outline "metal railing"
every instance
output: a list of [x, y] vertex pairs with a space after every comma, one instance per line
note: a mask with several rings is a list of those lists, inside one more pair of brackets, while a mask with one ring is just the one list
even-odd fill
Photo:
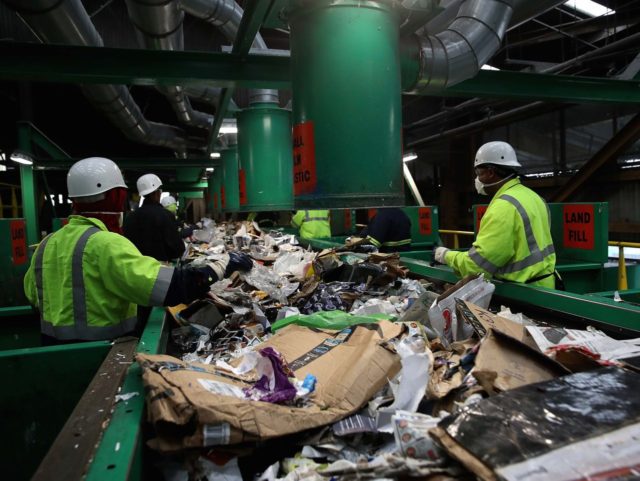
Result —
[[626, 263], [624, 255], [624, 247], [635, 248], [640, 248], [640, 243], [630, 242], [614, 241], [610, 241], [608, 244], [609, 246], [618, 247], [619, 251], [618, 260], [618, 290], [628, 290], [628, 285], [626, 267]]
[[[640, 242], [610, 241], [607, 245], [619, 248], [618, 282], [618, 290], [628, 290], [628, 285], [626, 267], [626, 263], [624, 253], [624, 247], [633, 248], [640, 248]], [[474, 236], [475, 232], [471, 231], [440, 229], [438, 233], [442, 234], [453, 235], [453, 248], [456, 249], [460, 248], [459, 236]]]
[[438, 233], [443, 234], [453, 235], [454, 242], [452, 247], [455, 249], [460, 249], [459, 236], [469, 236], [474, 237], [474, 231], [450, 230], [444, 229], [440, 229]]

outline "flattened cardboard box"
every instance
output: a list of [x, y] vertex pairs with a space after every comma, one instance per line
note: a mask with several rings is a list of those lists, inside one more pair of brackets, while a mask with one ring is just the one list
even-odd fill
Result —
[[526, 334], [526, 330], [525, 326], [506, 318], [499, 316], [468, 301], [456, 299], [456, 308], [458, 315], [471, 324], [480, 338], [484, 337], [489, 329], [497, 330], [506, 334], [520, 341], [524, 342]]
[[475, 366], [472, 372], [476, 378], [485, 389], [499, 391], [506, 391], [529, 384], [550, 380], [571, 373], [566, 368], [536, 350], [498, 330], [490, 329], [482, 340], [475, 362]]
[[188, 364], [170, 356], [160, 355], [139, 355], [135, 358], [142, 366], [149, 420], [154, 424], [158, 437], [150, 442], [151, 447], [165, 452], [186, 448], [229, 444], [268, 439], [332, 423], [355, 412], [373, 397], [400, 368], [400, 358], [384, 344], [401, 335], [404, 326], [385, 321], [375, 324], [359, 325], [340, 331], [318, 330], [292, 325], [282, 329], [259, 348], [273, 347], [282, 354], [299, 379], [303, 379], [308, 373], [315, 375], [318, 381], [309, 406], [300, 408], [244, 399], [241, 389], [250, 385], [232, 374], [217, 370], [214, 366], [199, 364]]

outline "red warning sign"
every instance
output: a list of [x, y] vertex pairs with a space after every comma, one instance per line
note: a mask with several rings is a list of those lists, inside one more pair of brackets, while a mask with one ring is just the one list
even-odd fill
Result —
[[239, 201], [240, 205], [246, 205], [247, 203], [246, 179], [246, 174], [244, 169], [239, 169]]
[[214, 210], [217, 210], [218, 208], [218, 194], [214, 192], [213, 200]]
[[572, 248], [590, 250], [594, 249], [595, 239], [595, 230], [594, 207], [592, 204], [568, 204], [563, 206], [563, 243], [565, 248]]
[[12, 247], [12, 260], [14, 265], [21, 265], [27, 262], [27, 254], [26, 239], [25, 222], [22, 220], [15, 220], [10, 222], [10, 235]]
[[368, 220], [371, 220], [377, 213], [377, 209], [368, 209]]
[[316, 187], [317, 181], [315, 152], [314, 129], [313, 122], [309, 121], [298, 124], [293, 127], [293, 155], [294, 167], [293, 171], [294, 177], [294, 195], [314, 193]]
[[481, 221], [488, 207], [487, 205], [477, 205], [475, 209], [476, 209], [476, 234], [479, 230]]
[[430, 207], [426, 207], [422, 208], [419, 208], [418, 211], [419, 231], [421, 235], [425, 235], [427, 236], [432, 234], [432, 213]]
[[344, 228], [347, 232], [348, 231], [352, 228], [352, 214], [351, 209], [346, 209], [344, 213]]
[[221, 205], [222, 209], [226, 209], [226, 201], [225, 190], [224, 186], [221, 186], [220, 191]]

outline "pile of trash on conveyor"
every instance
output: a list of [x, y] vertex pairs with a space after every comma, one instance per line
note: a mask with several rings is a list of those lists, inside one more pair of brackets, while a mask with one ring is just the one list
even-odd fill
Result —
[[425, 281], [410, 278], [396, 255], [375, 253], [367, 256], [331, 251], [311, 252], [297, 245], [295, 237], [278, 231], [262, 232], [252, 223], [216, 225], [209, 221], [195, 235], [186, 262], [202, 263], [235, 248], [253, 255], [254, 269], [213, 284], [209, 299], [171, 309], [179, 326], [171, 332], [173, 355], [137, 355], [143, 370], [148, 416], [156, 435], [147, 444], [162, 455], [161, 469], [166, 480], [306, 480], [398, 478], [512, 480], [637, 479], [640, 472], [640, 421], [639, 372], [634, 366], [640, 353], [640, 340], [617, 341], [594, 329], [574, 330], [542, 325], [504, 308], [497, 315], [487, 310], [495, 287], [480, 276], [467, 278], [443, 290]]

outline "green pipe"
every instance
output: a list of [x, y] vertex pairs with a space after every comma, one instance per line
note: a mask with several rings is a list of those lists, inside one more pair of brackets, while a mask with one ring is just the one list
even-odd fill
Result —
[[279, 108], [274, 104], [255, 104], [239, 113], [237, 118], [238, 126], [238, 154], [240, 170], [240, 187], [247, 195], [240, 195], [240, 210], [249, 211], [264, 211], [289, 210], [293, 208], [293, 167], [290, 112]]
[[294, 0], [290, 17], [291, 33], [291, 57], [293, 104], [294, 186], [296, 208], [339, 208], [396, 205], [404, 204], [401, 150], [401, 91], [398, 18], [391, 2], [378, 1], [330, 0]]
[[239, 186], [238, 163], [238, 150], [236, 145], [235, 145], [221, 152], [222, 168], [222, 177], [220, 191], [221, 204], [222, 212], [237, 212], [239, 208]]
[[[31, 165], [20, 165], [21, 194], [22, 204], [22, 216], [26, 222], [26, 226], [27, 244], [31, 245], [39, 242], [40, 238], [38, 227], [38, 210], [36, 201], [37, 191], [37, 185], [33, 169]], [[29, 123], [21, 123], [18, 127], [18, 144], [20, 149], [27, 154], [31, 154], [32, 150], [30, 127]]]

